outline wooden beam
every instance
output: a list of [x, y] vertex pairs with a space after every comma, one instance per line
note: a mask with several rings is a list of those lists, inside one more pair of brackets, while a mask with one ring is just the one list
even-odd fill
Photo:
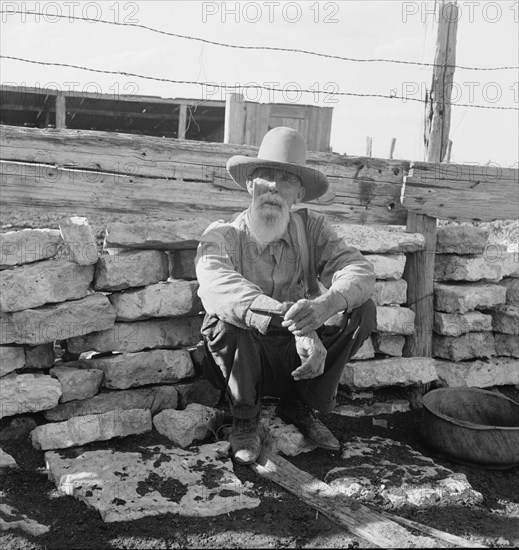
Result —
[[[54, 166], [6, 161], [0, 161], [0, 189], [3, 207], [12, 209], [25, 208], [61, 212], [65, 215], [76, 211], [159, 216], [165, 219], [173, 219], [187, 213], [208, 212], [216, 219], [244, 210], [250, 203], [250, 196], [233, 182], [225, 172], [225, 163], [219, 166], [203, 164], [204, 156], [200, 155], [196, 164], [187, 162], [174, 164], [168, 167], [170, 177], [147, 177], [139, 174], [137, 165], [132, 165], [136, 171], [134, 175], [96, 171], [72, 170]], [[333, 220], [354, 223], [393, 224], [405, 218], [405, 211], [392, 211], [386, 204], [398, 204], [399, 184], [375, 184], [358, 180], [345, 187], [344, 181], [333, 178], [333, 188], [338, 190], [334, 202], [330, 204], [312, 203], [308, 205], [314, 210], [324, 212]]]
[[501, 219], [517, 219], [519, 212], [517, 198], [519, 194], [519, 170], [492, 166], [459, 165], [442, 163], [438, 164], [416, 162], [411, 165], [410, 175], [406, 179], [402, 193], [402, 204], [404, 208], [413, 213], [458, 221], [491, 221]]
[[245, 128], [246, 120], [245, 105], [242, 94], [236, 93], [232, 93], [227, 95], [226, 101], [224, 131], [224, 143], [241, 145], [245, 143]]
[[178, 124], [178, 139], [185, 139], [186, 132], [187, 118], [187, 106], [185, 105], [180, 105], [179, 117]]
[[56, 120], [55, 125], [56, 129], [66, 129], [66, 102], [65, 97], [61, 94], [57, 94], [55, 102], [55, 118]]
[[[250, 466], [253, 471], [279, 485], [313, 508], [319, 511], [335, 523], [374, 545], [383, 548], [416, 547], [437, 547], [437, 539], [443, 540], [464, 548], [483, 547], [465, 539], [422, 525], [416, 522], [397, 517], [387, 513], [378, 513], [352, 499], [340, 494], [335, 488], [299, 469], [269, 449], [264, 449], [258, 461]], [[414, 535], [398, 523], [400, 523], [427, 534], [429, 538]]]
[[[434, 316], [433, 289], [434, 266], [436, 243], [436, 218], [409, 211], [406, 228], [408, 232], [420, 232], [425, 236], [426, 250], [408, 255], [404, 276], [408, 284], [408, 305], [415, 313], [415, 333], [407, 337], [403, 352], [405, 356], [417, 356], [432, 357], [433, 320]], [[440, 11], [432, 85], [430, 93], [430, 133], [425, 137], [427, 162], [442, 162], [447, 146], [450, 124], [450, 104], [456, 56], [456, 38], [458, 15], [458, 8], [455, 0], [446, 2], [442, 1], [439, 7]]]

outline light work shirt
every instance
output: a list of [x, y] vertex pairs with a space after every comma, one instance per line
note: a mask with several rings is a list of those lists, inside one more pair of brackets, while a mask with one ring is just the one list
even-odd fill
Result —
[[[292, 211], [287, 229], [279, 241], [262, 246], [250, 234], [247, 223], [250, 207], [231, 222], [218, 221], [211, 224], [202, 235], [195, 260], [199, 288], [198, 293], [206, 312], [240, 328], [256, 329], [265, 334], [272, 317], [249, 311], [251, 307], [276, 308], [284, 301], [294, 302], [306, 296], [303, 267], [294, 216], [301, 214]], [[314, 273], [323, 286], [340, 292], [346, 300], [348, 312], [360, 306], [373, 295], [375, 278], [373, 265], [355, 248], [347, 244], [336, 232], [322, 214], [303, 209], [303, 217], [306, 221], [307, 246]]]

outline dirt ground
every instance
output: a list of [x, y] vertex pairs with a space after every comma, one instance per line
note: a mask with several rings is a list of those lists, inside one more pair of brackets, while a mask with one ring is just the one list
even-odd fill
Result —
[[[15, 458], [20, 467], [1, 476], [2, 501], [13, 506], [21, 513], [52, 528], [47, 534], [35, 538], [18, 531], [5, 531], [0, 538], [0, 543], [4, 549], [127, 548], [313, 548], [370, 548], [370, 544], [348, 533], [280, 487], [260, 477], [247, 467], [235, 466], [235, 473], [243, 481], [252, 482], [262, 502], [259, 507], [211, 518], [189, 518], [166, 515], [125, 522], [104, 523], [97, 512], [70, 496], [60, 494], [47, 478], [42, 452], [33, 449], [28, 439], [2, 442], [2, 447]], [[438, 506], [423, 508], [410, 507], [387, 511], [491, 547], [519, 546], [519, 467], [504, 471], [493, 471], [458, 465], [439, 457], [424, 444], [419, 435], [420, 409], [408, 412], [379, 416], [387, 420], [387, 428], [373, 426], [372, 417], [352, 418], [332, 414], [320, 416], [338, 437], [345, 448], [354, 437], [388, 437], [406, 444], [454, 471], [464, 473], [474, 489], [482, 493], [485, 499], [480, 505]], [[295, 465], [321, 479], [334, 467], [348, 465], [338, 452], [317, 450], [288, 459]], [[146, 434], [91, 444], [84, 448], [91, 449], [133, 450], [137, 447], [171, 443], [155, 431]], [[500, 387], [499, 391], [519, 402], [519, 389], [515, 387]]]
[[[87, 548], [260, 548], [370, 548], [369, 544], [342, 529], [280, 487], [258, 476], [249, 467], [235, 466], [235, 473], [243, 481], [251, 481], [261, 499], [260, 507], [211, 518], [189, 518], [166, 515], [125, 522], [104, 523], [97, 512], [70, 496], [60, 494], [47, 476], [42, 452], [35, 450], [27, 439], [2, 442], [1, 447], [16, 459], [20, 468], [1, 475], [1, 501], [15, 507], [19, 512], [51, 528], [48, 533], [35, 538], [18, 531], [7, 531], [0, 534], [1, 547], [8, 550]], [[331, 414], [320, 416], [345, 446], [355, 437], [388, 437], [406, 444], [454, 471], [464, 473], [474, 489], [482, 493], [484, 499], [481, 504], [469, 506], [438, 506], [426, 508], [410, 507], [389, 511], [421, 523], [491, 547], [519, 547], [519, 467], [505, 471], [493, 471], [458, 465], [439, 457], [424, 444], [419, 435], [420, 410], [379, 416], [387, 420], [387, 428], [373, 426], [372, 417], [352, 418]], [[0, 232], [41, 227], [58, 228], [57, 221], [62, 215], [50, 212], [39, 214], [26, 212], [8, 213], [4, 211], [0, 219]], [[295, 465], [321, 479], [334, 467], [348, 465], [337, 452], [317, 450], [288, 459]], [[154, 431], [147, 434], [88, 445], [87, 449], [106, 448], [130, 450], [140, 446], [172, 443]], [[112, 220], [107, 216], [89, 217], [100, 246], [106, 224]], [[499, 387], [499, 391], [519, 402], [519, 387]], [[45, 421], [36, 415], [38, 423]]]

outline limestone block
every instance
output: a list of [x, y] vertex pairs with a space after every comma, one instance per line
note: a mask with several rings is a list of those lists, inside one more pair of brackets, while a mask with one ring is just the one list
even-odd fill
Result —
[[502, 270], [502, 276], [504, 277], [519, 278], [519, 253], [517, 250], [513, 252], [509, 251], [503, 254], [498, 260], [501, 264]]
[[48, 259], [56, 255], [58, 251], [58, 247], [62, 242], [61, 236], [59, 230], [45, 229], [26, 229], [21, 231], [9, 232], [0, 234], [0, 269], [22, 264]]
[[168, 261], [165, 253], [155, 250], [122, 252], [112, 255], [104, 254], [100, 256], [95, 268], [95, 290], [116, 291], [128, 288], [144, 286], [167, 280], [169, 273]]
[[461, 255], [468, 254], [472, 255], [483, 254], [488, 239], [489, 231], [482, 228], [464, 225], [462, 226], [449, 226], [439, 227], [437, 231], [436, 250], [436, 254], [456, 254]]
[[195, 263], [196, 249], [188, 249], [184, 250], [176, 250], [171, 252], [167, 252], [169, 263], [169, 267], [170, 277], [175, 279], [194, 280], [196, 279]]
[[500, 281], [500, 284], [506, 287], [506, 303], [512, 305], [519, 307], [519, 279], [515, 278], [505, 278]]
[[505, 303], [506, 297], [506, 288], [500, 285], [486, 284], [481, 283], [477, 284], [465, 284], [453, 285], [438, 283], [434, 283], [434, 304], [435, 310], [450, 313], [460, 313], [462, 314], [475, 309], [488, 309]]
[[15, 459], [10, 455], [7, 452], [3, 451], [0, 447], [0, 473], [3, 473], [8, 470], [15, 468], [19, 467], [18, 466]]
[[98, 512], [104, 522], [132, 522], [140, 518], [158, 516], [170, 519], [177, 515], [191, 517], [221, 516], [238, 510], [258, 507], [261, 503], [249, 481], [242, 483], [233, 472], [233, 465], [229, 457], [229, 443], [225, 441], [196, 447], [189, 451], [170, 445], [153, 445], [141, 447], [137, 453], [130, 450], [102, 449], [86, 450], [74, 456], [65, 456], [65, 453], [49, 451], [45, 453], [45, 460], [49, 473], [49, 478], [54, 481], [58, 490], [79, 500]]
[[197, 281], [171, 280], [154, 284], [138, 290], [130, 290], [118, 293], [113, 293], [109, 298], [116, 311], [118, 321], [133, 321], [156, 317], [171, 317], [186, 316], [196, 314], [203, 310], [197, 291], [199, 286]]
[[219, 402], [221, 391], [213, 386], [207, 379], [197, 377], [188, 382], [176, 384], [175, 387], [178, 393], [178, 409], [185, 409], [189, 403], [198, 403], [210, 407], [215, 407]]
[[373, 360], [353, 363], [349, 363], [344, 370], [340, 383], [351, 387], [362, 388], [373, 388], [397, 385], [398, 386], [405, 386], [431, 382], [437, 379], [437, 376], [434, 359], [425, 357], [411, 357], [407, 358], [399, 357], [376, 360]]
[[11, 346], [0, 346], [0, 377], [4, 376], [17, 369], [23, 368], [25, 364], [25, 356], [23, 347]]
[[53, 303], [79, 299], [87, 296], [90, 284], [93, 278], [94, 266], [80, 266], [72, 262], [61, 260], [47, 260], [4, 271], [0, 277], [0, 311], [7, 312], [19, 311], [43, 305], [47, 303]]
[[488, 258], [484, 256], [462, 256], [447, 254], [437, 254], [435, 260], [435, 270], [434, 277], [436, 281], [465, 281], [472, 282], [484, 280], [498, 282], [503, 276], [502, 262], [492, 261]]
[[337, 232], [345, 241], [349, 245], [353, 246], [364, 253], [379, 254], [390, 254], [410, 252], [414, 252], [425, 248], [425, 240], [423, 235], [419, 233], [408, 233], [404, 231], [393, 231], [385, 228], [372, 226], [351, 224], [338, 224], [333, 226]]
[[471, 332], [458, 337], [446, 336], [442, 336], [437, 334], [433, 334], [433, 356], [456, 361], [478, 358], [488, 358], [496, 355], [494, 337], [491, 332]]
[[140, 249], [172, 250], [179, 249], [191, 249], [196, 248], [202, 234], [213, 220], [198, 218], [173, 221], [148, 221], [144, 223], [125, 223], [119, 222], [113, 223], [107, 228], [104, 243], [104, 247], [116, 247]]
[[374, 342], [374, 346], [376, 353], [383, 354], [395, 357], [401, 357], [402, 355], [403, 348], [405, 344], [405, 337], [398, 335], [377, 334], [373, 335]]
[[0, 314], [0, 344], [14, 343], [35, 345], [47, 343], [57, 340], [63, 340], [107, 329], [114, 326], [115, 316], [115, 311], [106, 296], [102, 294], [93, 294], [84, 298], [17, 312]]
[[25, 515], [15, 508], [6, 503], [0, 503], [0, 510], [1, 514], [0, 521], [0, 531], [6, 531], [12, 529], [21, 531], [33, 537], [37, 537], [45, 534], [49, 532], [50, 526], [41, 524]]
[[66, 246], [66, 252], [69, 260], [79, 265], [88, 265], [95, 264], [98, 260], [97, 241], [92, 228], [89, 224], [87, 218], [74, 216], [75, 217], [64, 217], [58, 221], [62, 238]]
[[[512, 357], [519, 358], [519, 339], [517, 335], [496, 333], [494, 335], [495, 340], [496, 352], [496, 356], [508, 356]], [[519, 364], [517, 367], [519, 371]]]
[[186, 447], [191, 444], [194, 440], [204, 440], [210, 430], [216, 430], [223, 421], [223, 412], [197, 403], [191, 403], [183, 410], [164, 410], [153, 417], [153, 424], [157, 431], [181, 447]]
[[373, 264], [375, 272], [375, 276], [377, 280], [396, 280], [401, 279], [404, 271], [406, 259], [404, 254], [390, 255], [382, 255], [370, 254], [365, 257]]
[[123, 353], [99, 358], [95, 356], [88, 360], [82, 360], [65, 363], [69, 366], [81, 369], [99, 369], [104, 373], [103, 386], [110, 389], [127, 389], [131, 387], [141, 386], [152, 384], [173, 383], [194, 375], [194, 370], [189, 352], [184, 349], [175, 350], [160, 349], [134, 353]]
[[43, 369], [51, 367], [55, 360], [54, 342], [34, 346], [24, 346], [25, 354], [25, 366], [28, 368], [34, 368]]
[[60, 399], [60, 403], [76, 400], [80, 400], [87, 399], [95, 395], [99, 390], [103, 377], [103, 371], [96, 369], [80, 369], [69, 366], [55, 366], [50, 371], [50, 375], [58, 379], [62, 388], [62, 395]]
[[116, 323], [112, 328], [83, 336], [69, 339], [67, 343], [67, 348], [70, 353], [81, 353], [87, 351], [93, 351], [104, 352], [109, 351], [136, 352], [147, 348], [151, 349], [160, 348], [174, 348], [196, 344], [200, 339], [200, 331], [202, 320], [201, 316], [193, 316], [191, 317], [158, 319], [128, 323]]
[[495, 332], [515, 335], [519, 335], [519, 308], [512, 305], [501, 305], [491, 311], [492, 317], [492, 327]]
[[437, 361], [436, 367], [440, 381], [447, 386], [452, 387], [460, 386], [477, 387], [481, 388], [504, 385], [515, 385], [519, 384], [519, 370], [517, 360], [509, 358], [493, 357], [485, 361], [481, 360], [466, 362]]
[[120, 437], [147, 432], [152, 429], [151, 414], [149, 410], [139, 409], [122, 410], [118, 410], [96, 415], [90, 415], [74, 417], [64, 422], [51, 423], [38, 426], [30, 434], [33, 447], [39, 450], [59, 449], [82, 445], [90, 442], [107, 440], [116, 437]]
[[368, 337], [364, 342], [357, 352], [352, 358], [352, 360], [363, 360], [370, 359], [375, 357], [375, 352], [371, 338], [372, 337]]
[[458, 336], [470, 332], [492, 331], [492, 316], [477, 311], [473, 311], [463, 314], [452, 314], [439, 312], [435, 312], [434, 317], [434, 331], [438, 334], [449, 336]]
[[385, 281], [375, 281], [373, 300], [377, 306], [390, 305], [397, 305], [404, 304], [407, 300], [407, 282], [403, 279], [392, 281], [391, 280]]
[[400, 335], [409, 335], [415, 333], [415, 327], [414, 323], [415, 317], [415, 313], [410, 309], [401, 307], [381, 306], [377, 306], [377, 332]]
[[178, 404], [178, 397], [177, 390], [172, 386], [153, 386], [144, 388], [102, 392], [88, 399], [63, 403], [43, 412], [46, 420], [54, 422], [67, 420], [73, 417], [105, 413], [110, 411], [136, 409], [149, 409], [152, 415], [165, 409], [176, 409]]
[[0, 418], [28, 412], [35, 412], [51, 408], [57, 405], [62, 392], [60, 383], [52, 377], [42, 374], [18, 374], [12, 373], [1, 378], [0, 387]]

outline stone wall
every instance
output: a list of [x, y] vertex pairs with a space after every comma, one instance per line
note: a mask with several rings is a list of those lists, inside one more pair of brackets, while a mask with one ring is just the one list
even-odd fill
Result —
[[[206, 221], [153, 222], [132, 224], [114, 223], [107, 228], [102, 254], [98, 253], [95, 237], [85, 217], [60, 219], [60, 230], [24, 230], [0, 235], [0, 416], [21, 420], [28, 413], [39, 413], [38, 426], [32, 425], [31, 437], [34, 446], [43, 449], [61, 448], [156, 429], [183, 446], [218, 425], [218, 412], [213, 409], [221, 395], [201, 375], [200, 327], [203, 315], [193, 263], [199, 237], [207, 225]], [[445, 242], [449, 229], [440, 230], [436, 296], [437, 307], [435, 355], [442, 359], [401, 357], [406, 335], [414, 332], [414, 313], [405, 306], [407, 286], [402, 277], [407, 255], [424, 247], [423, 235], [405, 233], [400, 227], [336, 226], [338, 232], [372, 261], [376, 274], [377, 328], [344, 371], [341, 383], [355, 389], [398, 385], [406, 386], [435, 381], [448, 384], [468, 382], [475, 363], [462, 372], [457, 361], [489, 356], [495, 361], [485, 368], [494, 384], [515, 383], [511, 374], [517, 355], [517, 263], [507, 259], [498, 268], [481, 263], [484, 247], [468, 256], [458, 248], [455, 255]], [[459, 284], [459, 276], [471, 283]], [[481, 272], [487, 282], [480, 282]]]
[[468, 385], [482, 387], [519, 383], [519, 256], [517, 244], [508, 248], [488, 241], [488, 231], [468, 226], [449, 226], [438, 229], [437, 250], [435, 262], [435, 308], [433, 346], [433, 354], [438, 360], [437, 368], [439, 379], [447, 385]]

